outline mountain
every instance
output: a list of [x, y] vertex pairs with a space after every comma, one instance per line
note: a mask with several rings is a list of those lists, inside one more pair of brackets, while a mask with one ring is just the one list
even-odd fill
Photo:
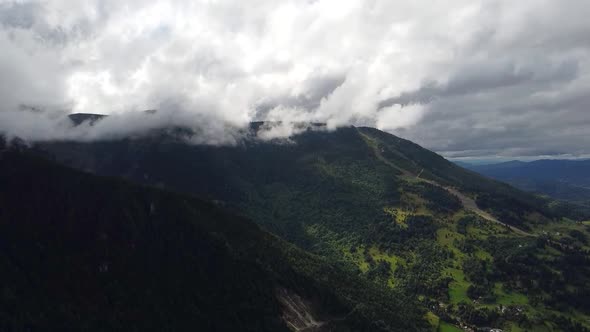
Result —
[[483, 165], [472, 165], [468, 168], [496, 176], [506, 178], [527, 176], [532, 179], [545, 180], [561, 180], [574, 183], [575, 181], [581, 185], [590, 185], [590, 175], [588, 171], [590, 167], [590, 160], [538, 160], [529, 162], [517, 161], [512, 161], [500, 163]]
[[184, 195], [137, 185], [120, 180], [81, 173], [14, 149], [4, 149], [0, 146], [0, 270], [3, 280], [0, 296], [0, 331], [144, 331], [148, 330], [167, 331], [205, 330], [210, 331], [420, 331], [425, 326], [424, 311], [414, 305], [413, 300], [391, 289], [381, 287], [323, 258], [307, 253], [264, 231], [248, 220], [228, 213], [209, 203]]
[[[550, 218], [550, 212], [546, 210], [546, 202], [501, 183], [477, 175], [453, 164], [436, 154], [410, 142], [371, 128], [346, 127], [333, 132], [309, 130], [287, 141], [277, 143], [257, 140], [247, 140], [236, 146], [201, 146], [187, 144], [185, 139], [172, 137], [170, 132], [157, 131], [147, 138], [97, 142], [89, 144], [74, 142], [48, 142], [39, 145], [58, 161], [77, 168], [104, 175], [122, 176], [137, 182], [170, 188], [229, 205], [240, 212], [247, 211], [249, 216], [284, 236], [301, 235], [301, 220], [311, 220], [307, 213], [316, 213], [305, 208], [310, 204], [325, 205], [329, 193], [340, 193], [341, 201], [349, 201], [346, 195], [357, 196], [356, 189], [363, 189], [370, 197], [356, 197], [350, 201], [359, 201], [361, 208], [351, 205], [344, 207], [337, 201], [333, 202], [336, 210], [328, 216], [312, 216], [311, 221], [320, 219], [336, 227], [340, 225], [346, 229], [359, 226], [358, 220], [375, 220], [378, 215], [367, 215], [366, 206], [373, 203], [372, 213], [382, 214], [382, 206], [397, 204], [399, 191], [411, 186], [415, 190], [427, 190], [435, 180], [438, 185], [460, 188], [463, 193], [475, 199], [491, 213], [502, 217], [506, 223], [528, 228], [533, 221], [522, 217], [527, 213], [539, 212], [539, 215]], [[252, 123], [251, 130], [255, 132], [262, 123]], [[419, 181], [405, 181], [419, 175]], [[275, 195], [277, 189], [281, 192], [282, 198]], [[268, 213], [273, 210], [281, 210], [272, 215]], [[516, 206], [511, 210], [506, 207], [511, 204]], [[284, 208], [276, 205], [287, 204]]]
[[255, 123], [241, 133], [245, 136], [234, 146], [208, 146], [191, 144], [194, 132], [186, 128], [168, 128], [125, 139], [91, 142], [39, 142], [33, 148], [50, 160], [99, 175], [121, 177], [133, 182], [192, 195], [213, 202], [217, 206], [254, 221], [264, 229], [331, 264], [342, 266], [346, 274], [396, 292], [405, 298], [417, 299], [433, 329], [449, 329], [452, 325], [475, 329], [487, 327], [501, 328], [508, 331], [528, 330], [541, 331], [588, 331], [590, 315], [590, 268], [588, 240], [590, 229], [586, 221], [566, 219], [552, 200], [527, 193], [458, 166], [416, 144], [373, 128], [346, 127], [331, 131], [320, 125], [301, 126], [302, 132], [287, 139], [262, 140], [257, 137], [260, 129], [273, 124]]
[[547, 195], [555, 199], [564, 200], [573, 203], [584, 210], [586, 217], [590, 218], [590, 160], [539, 160], [535, 161], [527, 162], [516, 161], [486, 165], [466, 165], [465, 167], [484, 175], [495, 179], [509, 183], [523, 190], [534, 192], [540, 194]]
[[590, 160], [536, 160], [538, 161], [524, 162], [516, 161], [487, 165], [470, 165], [466, 167], [479, 173], [496, 179], [510, 183], [525, 190], [534, 191], [546, 194], [556, 198], [569, 200], [576, 199], [590, 199]]
[[76, 114], [71, 114], [67, 117], [73, 122], [74, 125], [79, 125], [85, 122], [92, 123], [94, 123], [106, 117], [106, 115], [99, 114], [83, 113], [74, 113]]

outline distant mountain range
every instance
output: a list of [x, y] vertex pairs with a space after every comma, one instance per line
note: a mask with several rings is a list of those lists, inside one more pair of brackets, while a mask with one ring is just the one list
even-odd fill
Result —
[[590, 160], [539, 160], [530, 162], [514, 161], [484, 165], [472, 165], [465, 163], [460, 164], [464, 167], [489, 177], [509, 183], [521, 189], [534, 192], [548, 195], [554, 198], [576, 202], [590, 201]]

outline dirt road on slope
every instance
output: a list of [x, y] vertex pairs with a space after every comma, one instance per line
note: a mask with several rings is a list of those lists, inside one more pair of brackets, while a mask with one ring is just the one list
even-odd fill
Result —
[[[416, 175], [406, 170], [399, 167], [384, 157], [381, 152], [382, 152], [376, 144], [366, 144], [373, 149], [375, 155], [380, 161], [401, 172], [404, 176], [414, 178], [418, 180], [444, 189], [459, 198], [464, 208], [476, 214], [482, 218], [491, 222], [493, 222], [508, 228], [514, 232], [526, 236], [536, 236], [517, 227], [505, 223], [499, 220], [487, 212], [478, 207], [474, 199], [462, 193], [455, 188], [444, 186], [430, 179], [425, 179], [420, 177], [424, 169], [423, 169]], [[366, 135], [359, 132], [365, 139], [373, 141], [373, 139]]]

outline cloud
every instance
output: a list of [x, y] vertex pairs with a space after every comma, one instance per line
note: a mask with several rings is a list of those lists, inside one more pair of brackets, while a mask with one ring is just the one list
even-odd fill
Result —
[[573, 81], [578, 75], [579, 66], [577, 60], [568, 60], [556, 63], [548, 61], [537, 63], [528, 63], [518, 64], [503, 59], [499, 61], [488, 60], [460, 65], [451, 75], [446, 83], [442, 84], [436, 81], [428, 81], [414, 91], [402, 92], [399, 96], [387, 99], [379, 102], [379, 109], [393, 105], [427, 104], [439, 98], [444, 98], [481, 93], [502, 93], [502, 90], [515, 89], [524, 86], [529, 89], [540, 90], [546, 85], [553, 89], [556, 84]]
[[[284, 123], [310, 121], [327, 123], [329, 128], [352, 124], [377, 126], [443, 153], [496, 154], [590, 154], [583, 131], [590, 123], [587, 92], [590, 87], [590, 23], [584, 15], [590, 11], [590, 2], [572, 0], [566, 5], [551, 0], [434, 2], [430, 1], [345, 0], [285, 1], [186, 0], [152, 1], [145, 0], [33, 1], [0, 0], [0, 130], [34, 139], [81, 137], [96, 139], [136, 133], [144, 125], [150, 128], [172, 121], [216, 129], [203, 134], [203, 142], [224, 143], [232, 134], [227, 135], [227, 128], [244, 128], [251, 120], [270, 120]], [[81, 135], [79, 127], [74, 134], [55, 114], [78, 112], [115, 114], [104, 128]], [[159, 109], [159, 115], [137, 125], [133, 114], [146, 109]], [[296, 131], [281, 127], [270, 136], [290, 135]], [[46, 110], [42, 113], [20, 112], [23, 107]]]
[[383, 108], [377, 117], [377, 122], [376, 124], [378, 129], [388, 131], [408, 127], [418, 123], [423, 115], [424, 109], [421, 105], [414, 105], [402, 106], [398, 104]]
[[214, 118], [207, 114], [197, 114], [181, 109], [165, 109], [161, 111], [135, 112], [116, 113], [97, 120], [87, 120], [77, 124], [69, 118], [67, 113], [58, 111], [53, 112], [30, 110], [24, 110], [13, 112], [0, 112], [0, 122], [6, 128], [11, 128], [4, 133], [10, 141], [16, 137], [31, 141], [72, 140], [79, 141], [113, 140], [125, 138], [134, 138], [149, 135], [158, 134], [165, 130], [174, 135], [176, 130], [183, 130], [182, 135], [176, 135], [188, 143], [197, 144], [222, 145], [234, 145], [253, 134], [245, 129]]

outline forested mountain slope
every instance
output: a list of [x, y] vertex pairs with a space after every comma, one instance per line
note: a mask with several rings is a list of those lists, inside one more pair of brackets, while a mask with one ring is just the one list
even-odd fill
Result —
[[567, 220], [549, 201], [464, 169], [413, 143], [375, 129], [348, 127], [326, 132], [319, 125], [287, 140], [262, 141], [254, 137], [261, 124], [254, 124], [248, 137], [235, 146], [203, 146], [187, 144], [188, 131], [154, 132], [143, 137], [89, 143], [69, 142], [42, 142], [36, 147], [59, 162], [103, 175], [121, 176], [134, 181], [194, 194], [249, 218], [276, 234], [328, 260], [349, 266], [351, 272], [372, 280], [376, 284], [419, 299], [434, 329], [452, 324], [474, 328], [490, 326], [517, 331], [524, 329], [539, 331], [581, 331], [589, 325], [590, 305], [588, 238], [590, 229], [582, 220]]
[[[401, 189], [408, 186], [421, 186], [429, 184], [408, 178], [417, 176], [453, 188], [475, 199], [482, 208], [499, 217], [505, 222], [526, 228], [540, 220], [529, 218], [526, 214], [536, 213], [547, 218], [552, 217], [545, 201], [457, 166], [438, 155], [413, 143], [375, 129], [347, 127], [331, 132], [311, 130], [281, 142], [266, 142], [250, 138], [235, 146], [213, 146], [191, 145], [171, 134], [156, 133], [145, 138], [89, 143], [63, 142], [49, 142], [39, 145], [59, 161], [75, 167], [106, 175], [121, 176], [143, 183], [171, 188], [234, 206], [252, 216], [254, 209], [261, 213], [254, 218], [284, 236], [300, 235], [301, 218], [310, 219], [306, 214], [310, 204], [327, 203], [323, 199], [332, 199], [326, 193], [337, 193], [333, 203], [338, 206], [338, 222], [329, 216], [310, 216], [314, 219], [346, 229], [367, 226], [362, 220], [374, 220], [376, 216], [366, 216], [366, 209], [349, 206], [344, 214], [339, 203], [357, 195], [358, 205], [375, 204], [379, 207], [389, 204], [395, 204]], [[289, 203], [283, 208], [278, 208], [281, 202]], [[261, 124], [253, 124], [254, 129]]]
[[2, 281], [0, 297], [0, 330], [5, 331], [115, 331], [285, 331], [307, 328], [316, 331], [396, 331], [421, 330], [425, 323], [423, 319], [424, 311], [413, 305], [413, 300], [394, 290], [384, 288], [317, 256], [306, 253], [266, 232], [248, 220], [228, 214], [211, 204], [186, 196], [140, 186], [114, 179], [94, 176], [67, 169], [21, 152], [0, 148], [0, 273]]

